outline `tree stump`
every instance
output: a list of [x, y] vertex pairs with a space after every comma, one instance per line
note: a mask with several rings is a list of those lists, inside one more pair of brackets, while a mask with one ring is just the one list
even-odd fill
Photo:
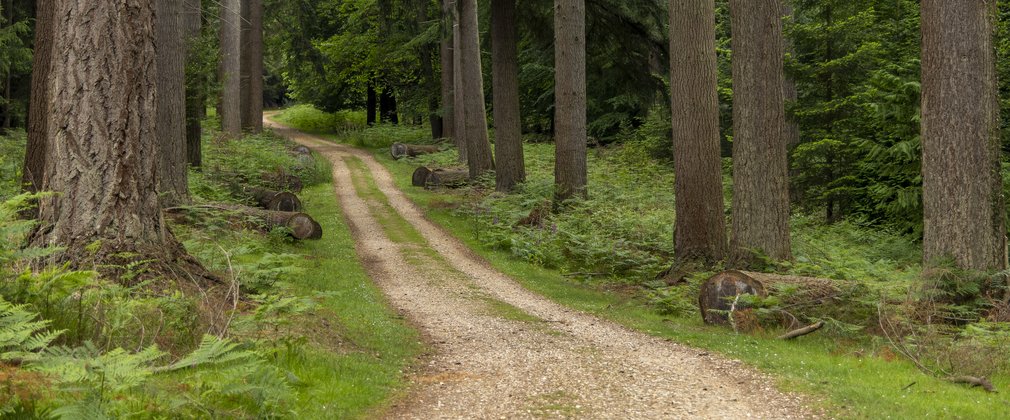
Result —
[[391, 146], [390, 150], [391, 156], [395, 159], [400, 159], [406, 157], [415, 157], [426, 154], [436, 153], [440, 151], [439, 147], [434, 145], [415, 145], [400, 143], [396, 143]]
[[780, 290], [790, 289], [789, 297], [783, 297], [783, 306], [802, 306], [821, 305], [843, 293], [843, 287], [853, 286], [853, 282], [839, 281], [830, 279], [729, 270], [714, 275], [701, 285], [699, 297], [699, 307], [703, 320], [708, 324], [725, 325], [729, 323], [729, 312], [749, 309], [747, 303], [738, 301], [737, 297], [743, 295], [753, 295], [764, 297], [775, 294]]
[[415, 170], [412, 176], [412, 185], [416, 187], [423, 187], [426, 185], [428, 178], [432, 172], [429, 168], [422, 166]]
[[258, 188], [252, 188], [247, 190], [259, 207], [269, 210], [288, 212], [296, 212], [302, 210], [302, 204], [296, 195], [289, 192], [276, 191]]

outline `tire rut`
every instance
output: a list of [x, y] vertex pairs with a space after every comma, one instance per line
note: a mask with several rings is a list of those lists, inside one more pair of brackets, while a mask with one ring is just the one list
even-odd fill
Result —
[[[420, 372], [410, 376], [411, 391], [386, 414], [388, 418], [805, 418], [818, 417], [804, 397], [776, 390], [772, 379], [737, 361], [643, 334], [554, 303], [521, 287], [429, 220], [394, 184], [389, 172], [367, 152], [310, 135], [267, 121], [277, 133], [317, 151], [333, 163], [334, 187], [356, 243], [356, 251], [371, 276], [395, 308], [422, 330], [434, 352]], [[355, 188], [346, 158], [359, 158], [370, 176], [394, 213], [419, 233], [425, 243], [397, 243], [379, 221], [378, 206]], [[418, 245], [437, 251], [437, 258], [418, 258]]]

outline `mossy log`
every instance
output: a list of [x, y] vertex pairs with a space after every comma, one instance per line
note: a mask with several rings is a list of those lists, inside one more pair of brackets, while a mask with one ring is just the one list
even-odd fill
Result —
[[821, 278], [795, 276], [730, 270], [713, 275], [701, 285], [698, 304], [704, 322], [708, 324], [725, 325], [729, 323], [729, 312], [750, 309], [746, 302], [741, 302], [738, 297], [744, 295], [755, 295], [761, 297], [767, 297], [779, 290], [791, 289], [786, 305], [800, 305], [821, 304], [841, 295], [843, 286], [852, 285], [848, 282]]
[[289, 192], [271, 190], [260, 188], [250, 188], [246, 190], [260, 208], [269, 210], [287, 212], [296, 212], [302, 210], [302, 204], [296, 195]]
[[415, 157], [426, 154], [438, 153], [441, 149], [435, 145], [416, 145], [400, 143], [395, 143], [390, 147], [391, 156], [395, 159], [400, 159], [406, 157]]
[[268, 232], [276, 228], [287, 228], [291, 237], [300, 240], [312, 240], [321, 239], [323, 234], [321, 225], [309, 215], [299, 212], [289, 212], [275, 211], [236, 205], [203, 205], [191, 207], [182, 207], [166, 209], [165, 212], [171, 214], [180, 214], [192, 209], [207, 211], [222, 212], [237, 220], [238, 225], [247, 228]]
[[469, 173], [465, 170], [450, 170], [436, 169], [429, 174], [425, 183], [425, 187], [429, 189], [446, 188], [459, 188], [468, 184], [469, 180]]
[[416, 187], [422, 187], [426, 186], [427, 180], [432, 172], [432, 170], [426, 167], [422, 166], [416, 169], [413, 173], [412, 178], [412, 185]]

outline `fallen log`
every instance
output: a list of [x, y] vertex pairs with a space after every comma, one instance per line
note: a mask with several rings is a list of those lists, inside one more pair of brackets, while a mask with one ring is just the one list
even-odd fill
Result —
[[818, 321], [817, 323], [801, 328], [788, 332], [778, 337], [778, 339], [783, 340], [789, 340], [806, 335], [810, 334], [822, 328], [826, 324], [822, 321]]
[[422, 166], [415, 170], [412, 176], [412, 185], [416, 187], [425, 187], [428, 178], [432, 172], [429, 168]]
[[259, 188], [250, 188], [246, 190], [252, 197], [259, 207], [269, 210], [288, 212], [296, 212], [302, 210], [302, 205], [297, 196], [289, 192], [271, 190]]
[[987, 379], [982, 377], [964, 376], [953, 376], [953, 377], [944, 378], [951, 383], [964, 384], [970, 387], [980, 387], [986, 391], [992, 393], [996, 392], [995, 386]]
[[406, 157], [415, 157], [426, 154], [438, 153], [441, 149], [435, 145], [416, 145], [400, 143], [395, 143], [390, 147], [391, 156], [395, 159], [400, 159]]
[[731, 312], [749, 309], [747, 302], [740, 302], [739, 297], [743, 295], [754, 295], [764, 298], [777, 289], [791, 289], [787, 301], [782, 302], [783, 306], [816, 305], [824, 303], [842, 294], [842, 285], [849, 285], [849, 282], [839, 281], [829, 279], [728, 270], [714, 275], [701, 285], [698, 303], [704, 322], [708, 324], [725, 325], [729, 323]]
[[469, 173], [465, 170], [448, 170], [436, 169], [427, 178], [425, 185], [425, 187], [429, 189], [446, 188], [459, 188], [468, 184], [469, 180]]
[[296, 156], [312, 155], [311, 154], [311, 149], [303, 145], [297, 145], [291, 149], [291, 153]]
[[310, 240], [321, 239], [323, 232], [320, 224], [307, 214], [299, 212], [282, 212], [235, 205], [203, 205], [199, 206], [170, 208], [164, 211], [168, 213], [176, 214], [193, 209], [216, 211], [227, 213], [238, 219], [238, 224], [247, 228], [268, 232], [276, 228], [286, 228], [292, 238], [303, 240]]

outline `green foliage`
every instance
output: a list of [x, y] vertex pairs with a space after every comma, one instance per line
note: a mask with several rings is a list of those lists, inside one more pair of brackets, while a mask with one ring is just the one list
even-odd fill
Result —
[[38, 319], [38, 314], [29, 312], [26, 305], [13, 305], [0, 296], [0, 362], [21, 362], [37, 360], [37, 353], [47, 347], [60, 335], [60, 331], [48, 331], [49, 321]]
[[7, 200], [20, 192], [21, 188], [22, 171], [27, 137], [24, 131], [19, 130], [10, 132], [5, 136], [0, 136], [0, 202]]
[[340, 111], [328, 113], [309, 105], [298, 105], [284, 109], [275, 119], [289, 126], [295, 126], [306, 132], [322, 134], [340, 133], [367, 128], [364, 112], [356, 111]]

